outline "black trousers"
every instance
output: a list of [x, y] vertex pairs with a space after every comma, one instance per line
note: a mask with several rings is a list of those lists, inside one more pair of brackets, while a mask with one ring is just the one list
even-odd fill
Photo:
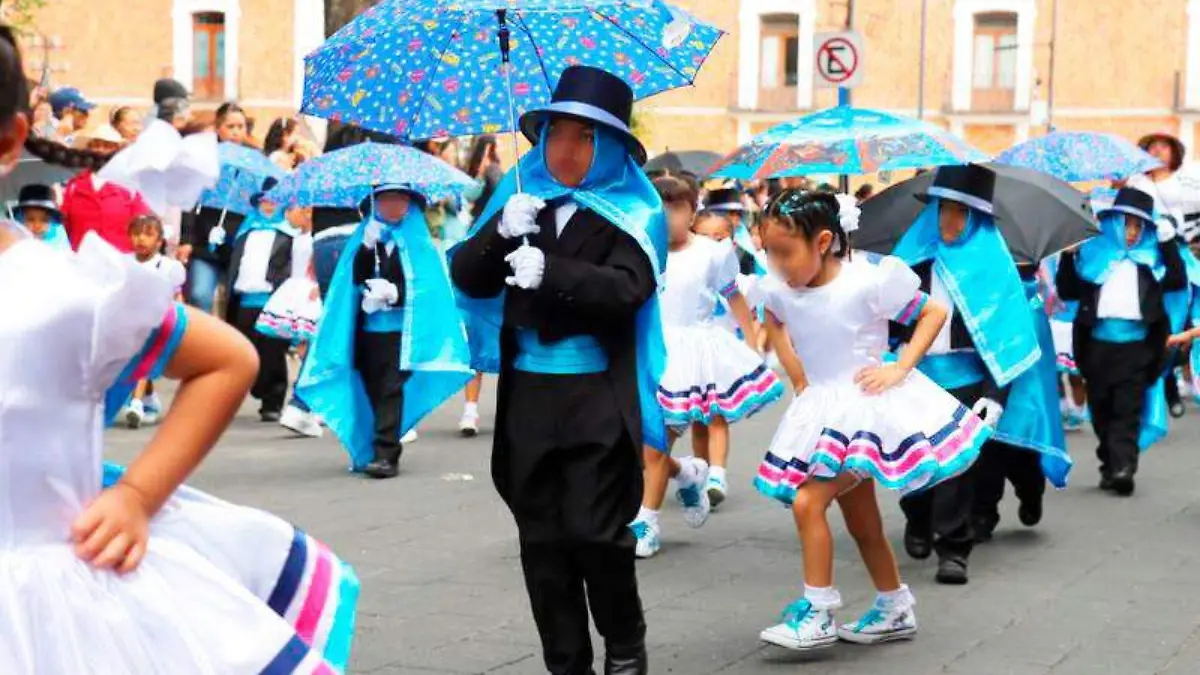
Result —
[[1000, 442], [988, 442], [985, 446], [975, 466], [975, 489], [974, 515], [978, 522], [992, 530], [1000, 521], [998, 506], [1004, 495], [1006, 479], [1012, 483], [1018, 500], [1022, 502], [1040, 502], [1045, 492], [1046, 484], [1041, 467], [1040, 453]]
[[1165, 391], [1165, 397], [1169, 406], [1173, 406], [1182, 403], [1181, 395], [1179, 390], [1178, 381], [1174, 376], [1175, 369], [1184, 363], [1184, 356], [1182, 350], [1176, 349], [1171, 351], [1171, 353], [1168, 358], [1166, 367], [1168, 376], [1164, 379]]
[[260, 365], [258, 374], [250, 394], [261, 402], [261, 412], [280, 412], [284, 405], [288, 384], [287, 353], [290, 345], [288, 341], [263, 335], [254, 328], [262, 308], [244, 307], [238, 306], [234, 315], [234, 325], [254, 346], [258, 354]]
[[632, 441], [621, 418], [606, 375], [562, 376], [515, 373], [506, 403], [504, 443], [493, 460], [493, 472], [504, 472], [505, 493], [520, 533], [522, 566], [547, 670], [554, 675], [586, 675], [592, 672], [593, 655], [588, 622], [589, 611], [611, 654], [642, 648], [646, 630], [636, 579], [634, 538], [627, 525], [636, 514], [642, 492], [640, 450]]
[[397, 460], [403, 450], [400, 441], [403, 407], [403, 388], [412, 373], [399, 370], [402, 333], [375, 333], [360, 330], [356, 336], [355, 362], [374, 412], [375, 424], [373, 445], [376, 459]]
[[1138, 441], [1141, 425], [1145, 391], [1149, 385], [1147, 371], [1155, 355], [1142, 342], [1130, 343], [1113, 343], [1093, 340], [1087, 349], [1087, 364], [1080, 364], [1085, 376], [1088, 402], [1092, 415], [1093, 426], [1098, 439], [1097, 455], [1102, 473], [1110, 473], [1124, 469], [1137, 470], [1139, 454]]
[[[930, 489], [903, 498], [900, 503], [910, 527], [923, 536], [932, 538], [934, 549], [939, 558], [953, 557], [966, 559], [970, 555], [974, 542], [971, 518], [975, 495], [975, 477], [978, 467], [978, 462], [961, 475], [937, 485]], [[983, 383], [949, 391], [964, 406], [971, 407], [982, 396], [984, 388]], [[989, 443], [984, 445], [983, 453], [987, 451]]]

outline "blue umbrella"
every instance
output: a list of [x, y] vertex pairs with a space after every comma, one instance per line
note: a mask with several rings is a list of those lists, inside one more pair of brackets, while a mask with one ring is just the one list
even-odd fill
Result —
[[407, 184], [433, 201], [438, 201], [475, 185], [475, 180], [438, 158], [407, 146], [372, 143], [363, 143], [329, 153], [305, 162], [294, 172], [282, 180], [267, 196], [270, 201], [283, 206], [315, 206], [356, 208], [370, 193], [373, 186], [388, 184]]
[[605, 69], [627, 81], [638, 99], [690, 84], [723, 32], [660, 0], [385, 0], [353, 20], [307, 57], [303, 112], [406, 138], [420, 138], [514, 131], [516, 118], [526, 110], [547, 104], [561, 72], [570, 65], [587, 65]]
[[802, 117], [767, 130], [725, 158], [710, 177], [750, 180], [818, 174], [851, 175], [987, 161], [987, 156], [941, 128], [919, 120], [867, 109], [839, 106]]
[[997, 163], [1030, 168], [1068, 182], [1100, 180], [1121, 180], [1162, 167], [1162, 162], [1132, 143], [1114, 134], [1090, 132], [1054, 132], [1016, 145], [1000, 154], [996, 159]]
[[217, 185], [202, 192], [199, 205], [242, 214], [250, 214], [254, 209], [250, 202], [250, 198], [261, 190], [264, 181], [268, 176], [280, 181], [287, 173], [272, 162], [261, 152], [252, 148], [229, 142], [223, 142], [217, 147], [221, 171]]

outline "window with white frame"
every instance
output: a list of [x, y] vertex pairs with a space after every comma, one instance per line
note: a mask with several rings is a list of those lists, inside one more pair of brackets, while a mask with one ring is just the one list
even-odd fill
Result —
[[985, 111], [1013, 109], [1016, 82], [1018, 47], [1017, 32], [1017, 15], [1010, 13], [988, 13], [975, 16], [972, 85], [972, 109]]

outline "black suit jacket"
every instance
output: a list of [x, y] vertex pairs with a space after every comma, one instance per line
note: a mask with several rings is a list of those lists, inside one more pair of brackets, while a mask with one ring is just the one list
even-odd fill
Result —
[[[292, 250], [293, 238], [276, 230], [267, 269], [266, 280], [275, 291], [292, 275]], [[228, 321], [233, 322], [240, 305], [237, 299], [238, 295], [234, 290], [245, 249], [247, 235], [217, 248], [215, 252], [217, 259], [228, 265], [229, 273], [228, 291], [229, 290], [226, 315]]]
[[[1153, 381], [1164, 368], [1167, 355], [1166, 343], [1171, 331], [1163, 300], [1164, 293], [1186, 289], [1188, 282], [1186, 270], [1177, 242], [1159, 243], [1159, 249], [1166, 271], [1161, 282], [1155, 279], [1149, 268], [1138, 265], [1138, 282], [1139, 304], [1143, 319], [1150, 327], [1144, 344], [1155, 356], [1150, 361], [1151, 365], [1147, 375], [1147, 381]], [[1100, 286], [1086, 281], [1079, 276], [1076, 264], [1077, 253], [1063, 253], [1056, 277], [1056, 286], [1061, 299], [1080, 302], [1074, 325], [1074, 347], [1076, 360], [1084, 376], [1088, 377], [1086, 370], [1089, 366], [1088, 351], [1092, 341], [1092, 331], [1097, 324]]]

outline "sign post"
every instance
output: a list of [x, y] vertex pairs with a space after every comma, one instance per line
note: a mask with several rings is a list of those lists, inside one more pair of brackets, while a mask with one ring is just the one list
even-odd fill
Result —
[[[844, 31], [840, 32], [817, 34], [815, 42], [815, 66], [816, 80], [815, 85], [819, 88], [837, 88], [841, 90], [850, 90], [860, 85], [863, 79], [863, 39], [857, 31]], [[839, 91], [839, 104], [844, 95]]]

